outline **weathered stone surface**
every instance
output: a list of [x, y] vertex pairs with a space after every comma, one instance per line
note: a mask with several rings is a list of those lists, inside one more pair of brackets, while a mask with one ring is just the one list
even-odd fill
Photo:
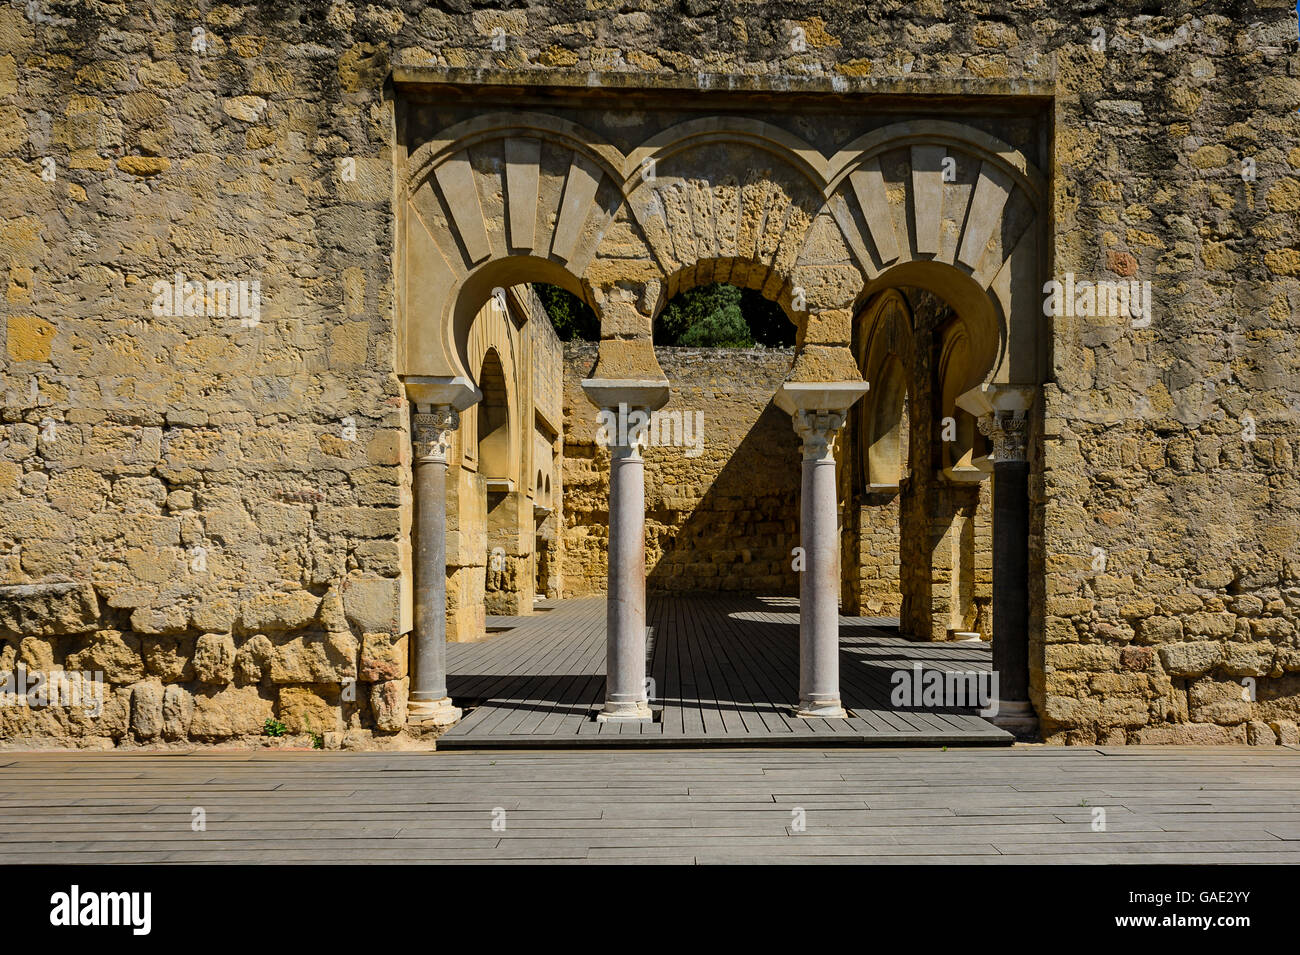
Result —
[[1258, 746], [1271, 746], [1277, 744], [1278, 738], [1269, 723], [1257, 720], [1251, 720], [1246, 723], [1248, 745]]
[[196, 640], [194, 662], [194, 672], [197, 679], [203, 683], [218, 684], [229, 683], [234, 678], [235, 664], [235, 646], [233, 637], [228, 634], [203, 634]]
[[404, 727], [407, 717], [408, 685], [406, 680], [396, 680], [372, 685], [370, 695], [370, 702], [377, 729], [387, 732], [396, 732]]
[[102, 630], [94, 634], [80, 639], [75, 650], [68, 655], [64, 668], [71, 671], [102, 672], [105, 680], [115, 684], [130, 684], [139, 681], [144, 675], [144, 665], [140, 650], [140, 639], [133, 635], [110, 630]]
[[396, 633], [399, 629], [399, 613], [398, 582], [392, 579], [380, 578], [348, 577], [340, 588], [344, 613], [348, 622], [362, 632], [381, 632]]
[[270, 678], [273, 683], [338, 683], [357, 676], [358, 641], [350, 632], [328, 633], [307, 633], [287, 640], [274, 646], [270, 660]]
[[190, 625], [193, 629], [203, 632], [225, 633], [231, 631], [237, 614], [236, 605], [231, 599], [208, 598], [192, 609]]
[[169, 740], [178, 740], [187, 738], [194, 709], [194, 699], [188, 690], [176, 683], [166, 686], [163, 697], [163, 736]]
[[308, 733], [322, 735], [326, 733], [341, 733], [345, 727], [339, 702], [339, 692], [336, 687], [320, 686], [281, 686], [278, 692], [277, 718], [283, 722], [290, 733]]
[[1269, 722], [1269, 726], [1275, 735], [1279, 743], [1283, 745], [1295, 745], [1300, 744], [1300, 729], [1295, 721], [1289, 720], [1275, 720]]
[[57, 583], [29, 584], [0, 586], [0, 632], [26, 636], [87, 633], [96, 629], [100, 614], [97, 595], [89, 583]]
[[194, 709], [189, 731], [192, 737], [202, 740], [216, 740], [241, 736], [258, 736], [262, 734], [265, 720], [273, 716], [274, 700], [262, 696], [257, 686], [227, 686], [220, 689], [202, 687], [194, 693]]
[[140, 639], [142, 656], [148, 673], [161, 679], [163, 683], [186, 682], [193, 679], [194, 638], [185, 636], [142, 636]]
[[244, 602], [241, 607], [240, 618], [245, 630], [251, 632], [288, 631], [306, 628], [316, 620], [321, 599], [306, 591], [293, 591], [285, 593], [271, 593], [259, 595]]
[[160, 608], [141, 608], [134, 610], [130, 617], [132, 630], [138, 634], [165, 635], [173, 635], [183, 633], [188, 629], [188, 615], [184, 609], [176, 606], [169, 606]]
[[1277, 650], [1273, 644], [1262, 642], [1245, 644], [1229, 642], [1224, 647], [1224, 661], [1221, 668], [1228, 674], [1234, 676], [1249, 676], [1260, 677], [1266, 675], [1272, 670]]
[[1243, 685], [1233, 682], [1220, 682], [1207, 677], [1191, 682], [1188, 691], [1190, 717], [1193, 722], [1212, 722], [1224, 725], [1235, 725], [1247, 721], [1251, 715], [1251, 703], [1246, 699]]
[[131, 729], [139, 740], [146, 742], [154, 739], [162, 733], [164, 725], [163, 705], [164, 699], [164, 688], [159, 682], [143, 682], [134, 685], [131, 689]]
[[1231, 726], [1222, 726], [1206, 723], [1191, 723], [1141, 727], [1137, 732], [1137, 743], [1144, 744], [1220, 745], [1242, 744], [1246, 743], [1246, 729], [1245, 725]]
[[365, 633], [362, 638], [359, 671], [358, 677], [361, 681], [377, 683], [403, 679], [407, 675], [408, 661], [408, 641], [405, 636], [395, 637], [388, 633]]
[[1183, 677], [1194, 677], [1202, 675], [1218, 666], [1223, 658], [1223, 648], [1221, 644], [1207, 641], [1197, 641], [1163, 646], [1159, 648], [1160, 659], [1166, 671], [1173, 675]]
[[253, 683], [259, 682], [268, 677], [275, 646], [266, 635], [259, 634], [248, 639], [240, 646], [236, 655], [235, 664], [236, 675], [241, 681]]

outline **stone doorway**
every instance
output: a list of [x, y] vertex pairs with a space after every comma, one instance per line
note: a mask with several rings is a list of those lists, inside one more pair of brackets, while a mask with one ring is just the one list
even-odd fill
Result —
[[[772, 400], [790, 418], [801, 445], [799, 545], [807, 559], [799, 578], [802, 660], [798, 712], [812, 718], [843, 718], [837, 669], [843, 530], [845, 425], [870, 386], [895, 395], [902, 386], [887, 366], [873, 383], [854, 349], [859, 316], [890, 289], [920, 288], [955, 306], [961, 322], [939, 329], [941, 367], [961, 370], [943, 378], [934, 400], [955, 407], [956, 433], [939, 470], [959, 475], [994, 445], [992, 558], [1000, 591], [989, 597], [963, 556], [981, 532], [979, 500], [951, 500], [957, 580], [939, 614], [945, 632], [981, 626], [980, 604], [990, 605], [1008, 707], [1029, 718], [1029, 645], [1042, 630], [1029, 613], [1031, 509], [1025, 448], [1042, 402], [1034, 402], [1046, 367], [1039, 292], [1046, 269], [1046, 184], [1038, 169], [1047, 163], [1045, 99], [849, 100], [832, 95], [779, 97], [702, 92], [690, 105], [651, 89], [603, 93], [559, 87], [540, 99], [504, 91], [488, 105], [477, 90], [472, 107], [414, 67], [399, 73], [399, 128], [404, 147], [398, 366], [414, 402], [469, 409], [483, 397], [469, 352], [476, 315], [495, 289], [531, 281], [555, 284], [582, 298], [601, 319], [601, 339], [583, 389], [595, 412], [652, 414], [666, 405], [671, 387], [651, 341], [654, 318], [678, 289], [719, 280], [757, 290], [786, 310], [799, 326], [795, 354]], [[645, 720], [646, 511], [645, 448], [626, 435], [610, 448], [606, 593], [609, 673], [602, 719]], [[923, 586], [909, 588], [909, 618], [936, 626], [932, 575], [928, 604]], [[412, 581], [417, 591], [444, 568], [416, 565]], [[868, 436], [889, 438], [898, 425], [876, 415]]]

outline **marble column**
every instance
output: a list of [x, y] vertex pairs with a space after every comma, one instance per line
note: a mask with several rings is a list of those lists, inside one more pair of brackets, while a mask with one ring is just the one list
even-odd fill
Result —
[[992, 646], [993, 668], [998, 680], [997, 715], [992, 718], [995, 723], [1013, 731], [1032, 732], [1038, 722], [1029, 700], [1028, 645], [1029, 607], [1028, 567], [1029, 545], [1029, 509], [1027, 443], [1027, 413], [1023, 410], [1004, 410], [998, 409], [978, 419], [981, 431], [991, 438], [993, 446], [993, 633]]
[[804, 549], [805, 565], [800, 577], [800, 689], [796, 715], [809, 718], [847, 717], [840, 698], [838, 625], [839, 607], [839, 546], [836, 474], [832, 445], [834, 434], [844, 426], [845, 416], [834, 412], [797, 411], [793, 417], [795, 429], [802, 441], [801, 545]]
[[599, 408], [598, 431], [599, 441], [609, 447], [611, 458], [609, 494], [606, 691], [604, 707], [597, 715], [598, 721], [632, 721], [652, 719], [646, 691], [646, 644], [644, 464], [642, 453], [651, 413], [667, 402], [669, 391], [667, 382], [587, 379], [582, 384], [590, 400]]
[[449, 698], [446, 682], [446, 535], [448, 450], [451, 434], [459, 427], [460, 413], [450, 405], [418, 405], [412, 423], [415, 452], [413, 475], [415, 513], [413, 630], [412, 635], [413, 658], [407, 718], [412, 722], [430, 722], [436, 725], [447, 725], [459, 719], [461, 713]]
[[835, 435], [844, 425], [848, 409], [868, 389], [865, 382], [821, 383], [786, 383], [777, 394], [776, 403], [790, 414], [803, 449], [801, 497], [800, 540], [804, 561], [800, 579], [800, 657], [799, 702], [794, 715], [806, 718], [844, 718], [848, 715], [841, 704], [839, 673], [839, 631], [840, 543], [835, 462], [832, 449]]

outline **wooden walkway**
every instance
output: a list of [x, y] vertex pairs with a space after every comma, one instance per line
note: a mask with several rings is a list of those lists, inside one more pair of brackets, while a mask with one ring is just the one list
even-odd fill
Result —
[[892, 672], [914, 665], [960, 672], [990, 671], [991, 656], [988, 644], [921, 644], [899, 638], [892, 619], [841, 617], [841, 680], [843, 701], [851, 716], [845, 720], [801, 719], [791, 714], [798, 687], [798, 602], [789, 598], [650, 598], [648, 610], [652, 722], [601, 723], [593, 719], [604, 698], [605, 602], [601, 597], [553, 602], [533, 616], [508, 618], [515, 628], [475, 644], [451, 644], [448, 649], [449, 690], [456, 703], [467, 708], [467, 716], [438, 740], [439, 749], [502, 747], [672, 745], [844, 745], [1011, 744], [1011, 735], [975, 715], [975, 709], [897, 708], [890, 705]]
[[[257, 751], [174, 753], [0, 753], [0, 864], [17, 863], [470, 863], [643, 864], [672, 863], [958, 863], [971, 864], [1300, 862], [1300, 753], [1294, 748], [1015, 747], [974, 749], [625, 750], [464, 753], [332, 753]], [[195, 832], [196, 810], [202, 809], [206, 827]]]

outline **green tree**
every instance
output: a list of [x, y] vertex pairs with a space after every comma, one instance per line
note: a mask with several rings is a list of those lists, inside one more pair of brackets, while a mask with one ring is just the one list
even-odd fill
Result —
[[533, 288], [547, 313], [560, 340], [566, 342], [574, 340], [599, 341], [599, 322], [591, 308], [575, 295], [559, 287], [545, 284], [534, 284]]
[[770, 348], [793, 345], [794, 327], [779, 307], [754, 290], [743, 290], [731, 285], [715, 283], [683, 291], [668, 302], [656, 323], [654, 340], [657, 345], [692, 347], [753, 347], [756, 343]]

